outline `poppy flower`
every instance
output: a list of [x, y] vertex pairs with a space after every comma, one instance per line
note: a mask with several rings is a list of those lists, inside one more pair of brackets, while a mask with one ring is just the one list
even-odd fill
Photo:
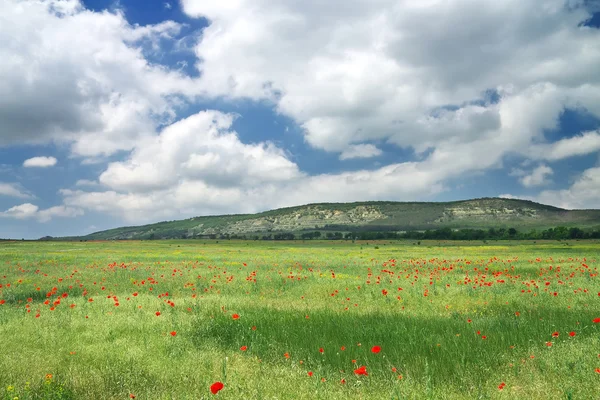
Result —
[[503, 390], [505, 386], [505, 383], [503, 382], [501, 382], [498, 387], [499, 390]]
[[547, 342], [545, 343], [547, 347], [551, 347], [552, 346], [552, 342]]
[[160, 316], [161, 314], [158, 310], [155, 314], [156, 316]]
[[595, 371], [596, 373], [600, 374], [600, 368], [596, 368]]
[[371, 352], [376, 354], [380, 352], [381, 351], [381, 347], [379, 346], [373, 346], [371, 350]]
[[233, 314], [232, 317], [234, 320], [240, 319], [238, 318], [240, 317], [239, 314], [235, 313], [237, 314]]
[[572, 337], [576, 336], [576, 332], [572, 331], [570, 333], [569, 331], [569, 336]]
[[309, 377], [312, 377], [313, 376], [313, 372], [311, 371], [309, 371], [308, 374]]
[[357, 369], [354, 370], [354, 373], [357, 375], [361, 375], [368, 376], [368, 374], [365, 366], [362, 366]]
[[553, 332], [552, 335], [553, 338], [559, 337], [559, 332]]
[[135, 399], [137, 397], [133, 394], [131, 394], [128, 396], [132, 399]]
[[291, 358], [290, 357], [289, 353], [285, 352], [287, 353], [284, 353], [284, 357], [287, 359]]
[[596, 324], [600, 323], [600, 318], [595, 318], [593, 321], [593, 323], [597, 323]]
[[172, 331], [171, 333], [170, 331], [170, 335], [174, 337], [174, 335], [175, 337], [177, 333], [175, 332], [177, 331]]
[[346, 347], [345, 349], [345, 346], [341, 346], [340, 350], [343, 351], [345, 351]]
[[210, 387], [211, 393], [216, 395], [219, 391], [223, 389], [224, 386], [222, 382], [214, 382]]
[[324, 353], [324, 349], [322, 348], [320, 348], [319, 351], [320, 353]]
[[246, 351], [247, 350], [247, 346], [243, 345], [245, 346], [241, 346], [240, 349], [242, 351]]

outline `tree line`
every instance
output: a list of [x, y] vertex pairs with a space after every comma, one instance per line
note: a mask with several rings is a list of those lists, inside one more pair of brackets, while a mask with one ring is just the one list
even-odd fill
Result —
[[556, 240], [579, 239], [600, 239], [600, 230], [586, 230], [576, 227], [565, 227], [561, 226], [544, 230], [538, 230], [520, 231], [515, 228], [464, 229], [441, 228], [432, 230], [399, 232], [389, 231], [343, 232], [326, 232], [314, 231], [297, 234], [289, 233], [278, 233], [251, 237], [256, 240], [295, 240], [299, 239], [306, 240], [324, 239], [329, 240], [389, 240], [400, 239], [423, 240]]

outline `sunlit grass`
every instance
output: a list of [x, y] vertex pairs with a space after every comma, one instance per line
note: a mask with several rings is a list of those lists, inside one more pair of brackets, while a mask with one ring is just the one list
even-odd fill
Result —
[[[419, 247], [404, 243], [297, 243], [158, 241], [152, 242], [80, 243], [3, 243], [0, 248], [0, 350], [0, 393], [7, 399], [127, 399], [187, 399], [214, 398], [209, 386], [218, 380], [225, 383], [217, 398], [338, 399], [444, 398], [453, 399], [490, 398], [595, 398], [600, 381], [600, 325], [592, 322], [600, 316], [600, 283], [597, 269], [598, 245], [584, 241], [566, 248], [560, 243], [487, 245], [483, 246], [424, 243]], [[353, 373], [359, 366], [366, 366], [367, 376]], [[381, 352], [372, 353], [372, 346], [380, 346]]]

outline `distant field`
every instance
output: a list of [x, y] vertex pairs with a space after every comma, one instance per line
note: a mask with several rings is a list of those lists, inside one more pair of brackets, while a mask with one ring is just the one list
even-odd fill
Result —
[[[595, 399], [600, 397], [600, 244], [596, 242], [500, 242], [492, 244], [422, 242], [420, 246], [407, 242], [262, 242], [186, 240], [182, 241], [106, 242], [1, 242], [0, 252], [0, 399], [415, 399]], [[223, 387], [217, 394], [211, 393], [211, 386], [220, 381]]]

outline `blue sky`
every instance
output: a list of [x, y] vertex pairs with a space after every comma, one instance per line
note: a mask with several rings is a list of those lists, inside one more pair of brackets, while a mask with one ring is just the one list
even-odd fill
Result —
[[237, 1], [71, 0], [5, 1], [0, 7], [0, 53], [10, 60], [0, 71], [0, 238], [80, 235], [114, 227], [211, 214], [250, 212], [314, 202], [375, 200], [438, 201], [501, 196], [525, 198], [566, 208], [600, 208], [600, 32], [600, 7], [595, 2], [575, 0], [509, 0], [500, 4], [490, 0], [487, 7], [470, 0], [411, 2], [353, 0], [349, 2]]

